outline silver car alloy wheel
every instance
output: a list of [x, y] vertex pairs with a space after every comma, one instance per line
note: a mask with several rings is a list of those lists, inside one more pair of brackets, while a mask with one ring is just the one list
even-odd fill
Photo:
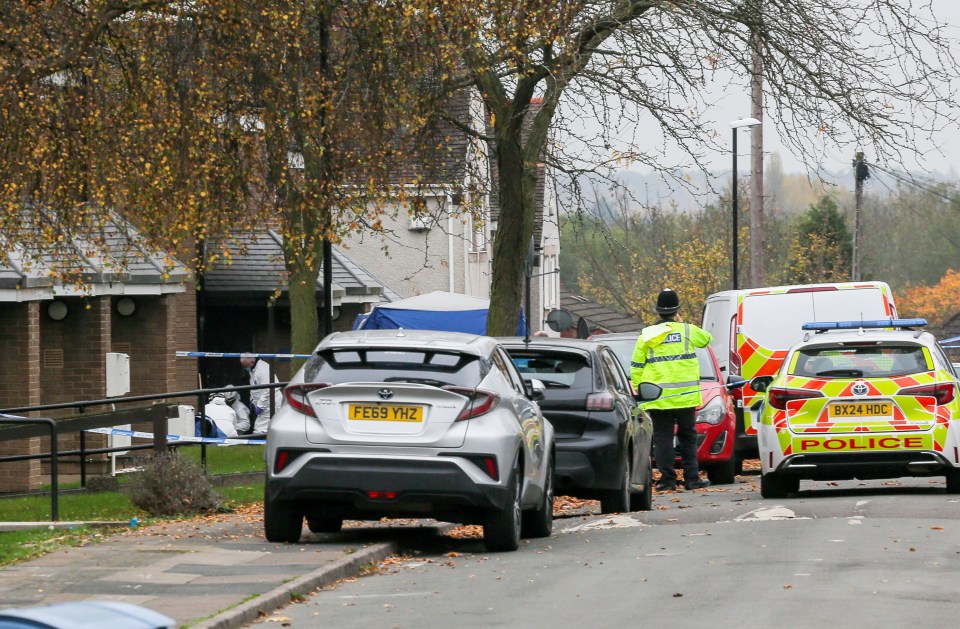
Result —
[[516, 486], [514, 494], [514, 500], [513, 509], [514, 521], [517, 531], [520, 531], [522, 523], [521, 496], [522, 484], [522, 479], [520, 469], [516, 468], [513, 474]]

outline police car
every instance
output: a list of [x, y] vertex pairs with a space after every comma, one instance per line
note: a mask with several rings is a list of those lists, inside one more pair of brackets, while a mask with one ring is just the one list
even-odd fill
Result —
[[753, 408], [759, 411], [758, 444], [762, 470], [761, 493], [764, 498], [779, 498], [798, 490], [801, 479], [826, 480], [891, 478], [905, 476], [946, 476], [947, 493], [960, 493], [960, 401], [956, 371], [932, 335], [916, 328], [927, 324], [924, 319], [891, 319], [875, 321], [816, 322], [804, 324], [805, 337], [790, 349], [777, 375], [753, 378], [750, 385], [764, 396]]

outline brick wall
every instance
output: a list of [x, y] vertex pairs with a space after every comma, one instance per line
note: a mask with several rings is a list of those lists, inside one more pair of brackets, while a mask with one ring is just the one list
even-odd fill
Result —
[[[191, 284], [186, 292], [157, 296], [133, 296], [138, 307], [132, 316], [121, 316], [116, 311], [116, 297], [61, 298], [68, 306], [68, 315], [61, 321], [54, 321], [46, 313], [49, 302], [0, 303], [0, 349], [6, 358], [0, 365], [0, 408], [71, 402], [104, 398], [106, 392], [105, 353], [122, 352], [130, 355], [131, 395], [163, 393], [197, 388], [197, 365], [194, 359], [176, 359], [175, 350], [196, 350], [196, 292]], [[39, 488], [48, 478], [49, 463], [37, 461], [0, 463], [0, 492], [19, 491]], [[49, 452], [47, 437], [0, 444], [0, 455]], [[59, 440], [60, 450], [79, 448], [79, 434], [62, 435]], [[88, 448], [106, 447], [106, 435], [87, 434], [86, 444]], [[61, 460], [61, 474], [77, 473], [77, 458]], [[76, 415], [76, 410], [45, 411], [40, 415], [58, 418]], [[88, 467], [89, 473], [103, 473], [103, 465]], [[151, 431], [151, 424], [136, 424], [134, 428]], [[166, 402], [196, 404], [194, 398]], [[106, 455], [95, 455], [95, 459], [103, 461]], [[105, 410], [100, 406], [90, 412]]]
[[130, 395], [148, 395], [167, 391], [167, 363], [165, 353], [166, 336], [165, 331], [165, 305], [161, 296], [137, 296], [133, 298], [136, 304], [136, 309], [132, 315], [124, 316], [117, 314], [115, 306], [117, 298], [113, 298], [112, 325], [112, 351], [130, 354]]
[[[4, 349], [4, 360], [0, 362], [0, 409], [40, 404], [40, 371], [39, 356], [40, 330], [39, 326], [40, 306], [38, 302], [21, 303], [0, 303], [0, 348]], [[40, 460], [0, 463], [0, 492], [38, 489], [42, 482]], [[6, 442], [0, 441], [0, 456], [19, 454], [40, 454], [40, 438]]]
[[[168, 341], [167, 345], [172, 357], [175, 351], [194, 351], [198, 350], [196, 313], [197, 303], [196, 290], [194, 282], [188, 282], [184, 293], [179, 293], [168, 296], [169, 311], [168, 316]], [[198, 367], [196, 359], [174, 359], [174, 370], [171, 375], [172, 379], [168, 390], [190, 390], [198, 388]]]
[[[112, 351], [111, 318], [111, 297], [65, 298], [69, 309], [68, 315], [62, 321], [54, 321], [45, 316], [41, 317], [41, 387], [43, 404], [103, 399], [106, 393], [105, 354]], [[58, 437], [59, 450], [79, 449], [79, 433], [67, 433]], [[88, 434], [85, 447], [91, 448], [106, 447], [106, 435]], [[70, 457], [61, 463], [62, 473], [74, 473], [77, 468], [77, 457]], [[76, 411], [49, 412], [54, 418], [76, 415]], [[102, 460], [102, 455], [95, 458]]]

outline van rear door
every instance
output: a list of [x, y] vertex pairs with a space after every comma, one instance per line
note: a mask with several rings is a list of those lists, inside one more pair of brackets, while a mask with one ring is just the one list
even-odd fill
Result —
[[734, 348], [731, 342], [731, 322], [735, 314], [735, 291], [723, 291], [709, 296], [704, 307], [701, 327], [712, 335], [711, 346], [715, 355], [724, 379], [729, 373], [730, 355]]
[[[761, 292], [746, 291], [743, 297], [738, 319], [737, 352], [741, 359], [740, 374], [747, 380], [764, 375], [773, 375], [779, 368], [789, 348], [803, 337], [802, 324], [814, 321], [838, 321], [887, 319], [895, 314], [889, 294], [889, 290], [884, 283], [864, 283], [797, 286], [768, 289]], [[749, 408], [758, 394], [747, 385], [743, 390], [744, 408]], [[755, 434], [754, 412], [749, 418], [745, 417], [745, 430], [747, 434]]]

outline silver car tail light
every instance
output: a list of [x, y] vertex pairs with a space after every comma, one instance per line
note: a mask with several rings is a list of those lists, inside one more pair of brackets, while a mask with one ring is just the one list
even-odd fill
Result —
[[468, 420], [485, 414], [491, 411], [496, 405], [499, 399], [497, 394], [479, 389], [447, 385], [442, 389], [466, 396], [469, 400], [467, 404], [454, 421], [459, 421]]
[[296, 410], [304, 414], [312, 417], [316, 417], [316, 413], [309, 402], [307, 396], [309, 392], [331, 386], [330, 383], [304, 383], [288, 385], [284, 390], [284, 395], [287, 402]]

